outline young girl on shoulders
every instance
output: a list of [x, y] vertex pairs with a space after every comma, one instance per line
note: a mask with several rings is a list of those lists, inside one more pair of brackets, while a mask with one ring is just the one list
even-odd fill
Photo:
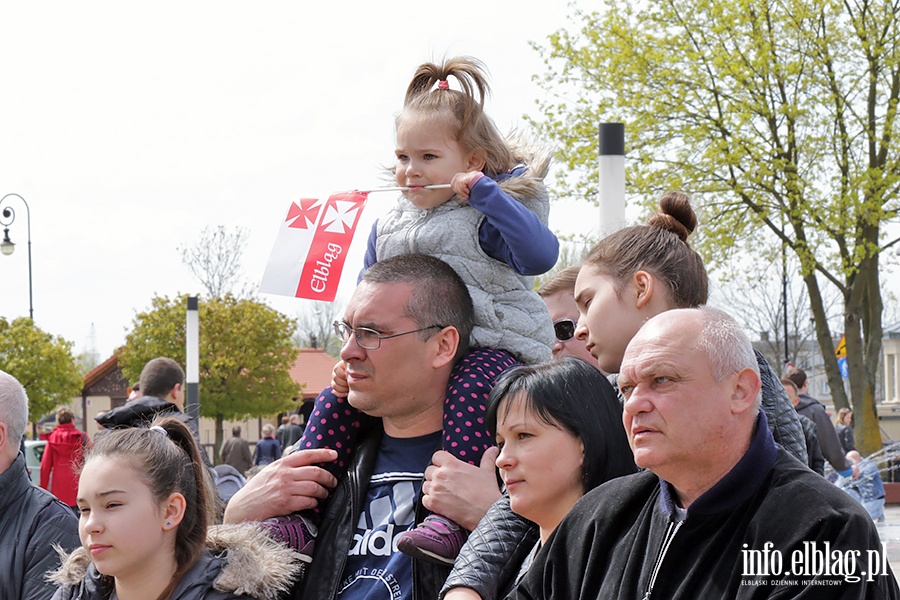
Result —
[[[558, 239], [548, 228], [549, 198], [543, 180], [549, 170], [549, 151], [503, 137], [482, 108], [489, 89], [482, 64], [473, 58], [457, 57], [440, 64], [424, 63], [417, 70], [407, 90], [403, 109], [396, 119], [396, 162], [393, 171], [397, 184], [405, 191], [397, 204], [375, 224], [368, 241], [365, 269], [378, 261], [401, 254], [422, 253], [440, 258], [453, 267], [466, 283], [475, 307], [476, 319], [471, 341], [473, 349], [457, 363], [447, 390], [443, 419], [443, 448], [457, 457], [477, 466], [484, 451], [493, 445], [483, 419], [488, 394], [499, 373], [521, 362], [533, 364], [549, 360], [555, 333], [545, 305], [533, 289], [533, 276], [551, 270], [558, 257]], [[333, 388], [319, 397], [298, 449], [329, 447], [339, 451], [335, 472], [345, 470], [362, 416], [345, 401], [349, 388], [340, 363], [336, 368]], [[447, 517], [433, 514], [415, 529], [399, 536], [398, 548], [420, 559], [452, 565], [467, 531]], [[306, 523], [293, 516], [278, 519], [277, 537], [310, 554], [316, 515], [307, 513]], [[336, 333], [344, 343], [357, 343], [376, 352], [381, 333], [336, 322]], [[451, 89], [450, 79], [455, 80], [457, 89]]]
[[272, 540], [263, 529], [252, 525], [210, 527], [215, 499], [195, 438], [184, 422], [170, 417], [158, 421], [152, 427], [115, 430], [100, 438], [85, 460], [81, 473], [76, 503], [80, 511], [79, 534], [83, 546], [64, 558], [62, 566], [51, 577], [60, 587], [53, 598], [68, 600], [194, 599], [275, 598], [288, 588], [299, 572], [298, 554]]

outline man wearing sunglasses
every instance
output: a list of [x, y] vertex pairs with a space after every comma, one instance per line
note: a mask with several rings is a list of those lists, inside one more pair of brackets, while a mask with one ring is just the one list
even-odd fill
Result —
[[554, 326], [554, 331], [556, 339], [552, 349], [553, 358], [572, 356], [587, 362], [599, 370], [597, 362], [587, 350], [584, 342], [574, 337], [579, 313], [574, 298], [574, 287], [580, 266], [571, 266], [559, 272], [537, 290], [547, 307]]
[[315, 554], [293, 598], [333, 599], [342, 591], [356, 597], [371, 589], [390, 589], [396, 598], [436, 598], [450, 567], [417, 561], [396, 550], [395, 537], [427, 516], [421, 500], [422, 482], [433, 453], [440, 448], [444, 396], [454, 363], [466, 353], [474, 318], [473, 304], [464, 283], [448, 264], [426, 255], [404, 255], [378, 262], [365, 272], [349, 303], [343, 319], [335, 323], [335, 332], [343, 341], [341, 353], [350, 390], [348, 400], [353, 407], [374, 418], [363, 424], [347, 473], [338, 480], [315, 463], [336, 460], [334, 450], [300, 450], [275, 462], [255, 476], [228, 504], [225, 522], [266, 519], [317, 506], [319, 499], [328, 498], [322, 505]]

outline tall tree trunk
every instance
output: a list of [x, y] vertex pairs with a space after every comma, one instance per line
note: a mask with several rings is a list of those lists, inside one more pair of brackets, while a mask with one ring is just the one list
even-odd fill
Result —
[[223, 426], [224, 418], [222, 413], [217, 413], [215, 419], [215, 434], [214, 457], [214, 464], [221, 464], [220, 450], [224, 439], [224, 435]]
[[[848, 334], [848, 364], [850, 371], [854, 416], [854, 434], [858, 449], [865, 456], [881, 449], [882, 442], [876, 404], [876, 394], [877, 376], [881, 360], [883, 330], [882, 321], [883, 308], [880, 291], [879, 259], [877, 253], [861, 262], [855, 283], [863, 291], [860, 302], [852, 307], [860, 318], [856, 320], [859, 339], [859, 361], [851, 360], [849, 336]], [[877, 228], [869, 228], [866, 233], [871, 238], [878, 239]]]
[[803, 277], [810, 299], [810, 307], [814, 317], [815, 325], [816, 339], [823, 357], [825, 372], [835, 410], [850, 406], [846, 395], [834, 352], [833, 339], [828, 322], [823, 300], [817, 279], [814, 272]]

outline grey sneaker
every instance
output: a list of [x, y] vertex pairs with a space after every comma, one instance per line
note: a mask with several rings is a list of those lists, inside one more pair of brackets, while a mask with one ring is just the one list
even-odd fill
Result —
[[460, 526], [451, 520], [439, 515], [431, 514], [420, 524], [415, 529], [402, 533], [398, 539], [398, 549], [404, 553], [420, 560], [445, 565], [452, 565], [467, 537], [468, 533]]

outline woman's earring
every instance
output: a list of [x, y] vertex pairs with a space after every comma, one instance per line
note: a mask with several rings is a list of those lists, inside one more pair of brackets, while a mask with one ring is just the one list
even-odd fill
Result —
[[166, 524], [167, 527], [171, 527], [171, 525], [172, 525], [170, 521], [167, 521]]

